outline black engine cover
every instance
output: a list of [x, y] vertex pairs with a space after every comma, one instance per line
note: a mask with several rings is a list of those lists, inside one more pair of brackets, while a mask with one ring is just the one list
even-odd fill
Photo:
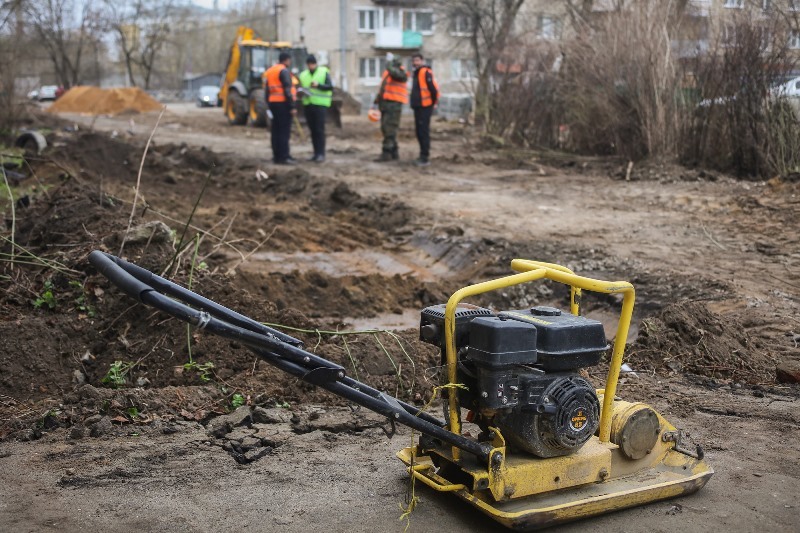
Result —
[[[528, 376], [522, 379], [521, 387], [530, 402], [527, 409], [522, 406], [512, 409], [499, 411], [494, 418], [494, 424], [512, 446], [544, 458], [566, 455], [577, 451], [598, 430], [600, 406], [595, 390], [585, 379], [576, 375], [561, 375], [545, 374], [540, 377]], [[538, 395], [538, 402], [532, 401]]]

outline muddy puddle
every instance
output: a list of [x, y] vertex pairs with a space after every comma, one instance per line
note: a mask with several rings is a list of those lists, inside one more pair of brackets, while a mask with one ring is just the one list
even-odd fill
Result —
[[260, 270], [272, 273], [290, 273], [296, 271], [316, 271], [332, 277], [361, 276], [376, 274], [388, 277], [398, 275], [413, 276], [422, 281], [434, 281], [446, 274], [447, 268], [429, 264], [423, 252], [398, 254], [375, 250], [362, 249], [348, 252], [294, 252], [290, 253], [270, 252], [260, 252], [253, 255], [248, 266], [250, 270]]
[[375, 329], [399, 331], [418, 328], [420, 321], [420, 309], [405, 309], [398, 313], [385, 313], [375, 316], [366, 318], [362, 317], [348, 317], [337, 320], [346, 326], [347, 329], [358, 330], [364, 330]]

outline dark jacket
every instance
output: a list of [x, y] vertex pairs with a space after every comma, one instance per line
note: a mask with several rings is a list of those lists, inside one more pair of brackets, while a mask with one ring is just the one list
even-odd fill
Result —
[[290, 108], [294, 108], [295, 104], [294, 97], [292, 91], [293, 86], [292, 79], [291, 69], [287, 68], [280, 71], [279, 78], [283, 87], [286, 98]]
[[[412, 88], [409, 103], [412, 108], [417, 108], [422, 107], [419, 82], [419, 69], [428, 66], [424, 65], [414, 71]], [[426, 82], [431, 94], [432, 99], [434, 103], [438, 100], [438, 92], [433, 82], [433, 76], [429, 66], [426, 75]]]

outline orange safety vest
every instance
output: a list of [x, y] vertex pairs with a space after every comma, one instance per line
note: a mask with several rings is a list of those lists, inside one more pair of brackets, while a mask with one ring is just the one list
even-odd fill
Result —
[[[269, 102], [286, 102], [286, 98], [284, 89], [280, 79], [281, 71], [287, 68], [285, 64], [279, 63], [266, 70], [263, 76], [264, 80], [265, 89], [267, 93]], [[296, 99], [296, 85], [293, 83], [291, 92], [293, 99]]]
[[[429, 107], [438, 103], [439, 91], [439, 87], [430, 68], [426, 66], [424, 66], [419, 69], [418, 76], [418, 80], [422, 107]], [[433, 85], [437, 93], [437, 100], [433, 102], [430, 89], [427, 84], [426, 77], [426, 72], [431, 72]]]
[[383, 72], [382, 81], [383, 90], [382, 97], [383, 100], [399, 102], [404, 104], [408, 104], [408, 89], [406, 83], [394, 80], [389, 74], [388, 70]]

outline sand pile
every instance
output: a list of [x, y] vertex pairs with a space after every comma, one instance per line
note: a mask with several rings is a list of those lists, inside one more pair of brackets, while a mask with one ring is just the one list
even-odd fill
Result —
[[76, 113], [96, 115], [117, 115], [125, 113], [141, 113], [161, 110], [162, 105], [145, 92], [138, 88], [121, 88], [105, 89], [89, 86], [78, 86], [72, 88], [51, 105], [48, 111], [54, 113]]

